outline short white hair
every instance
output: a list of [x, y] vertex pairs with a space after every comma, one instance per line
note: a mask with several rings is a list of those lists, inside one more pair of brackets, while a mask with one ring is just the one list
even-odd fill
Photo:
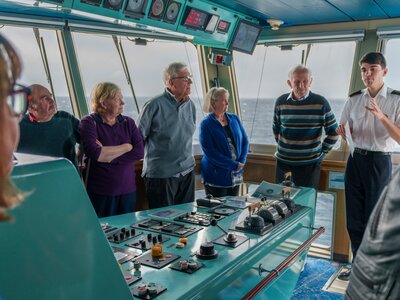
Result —
[[219, 97], [226, 94], [229, 99], [229, 91], [222, 87], [212, 87], [208, 92], [205, 97], [203, 107], [203, 111], [207, 113], [213, 113], [214, 111], [214, 105], [217, 100], [218, 102]]
[[168, 86], [168, 83], [170, 79], [177, 76], [177, 73], [183, 69], [187, 68], [187, 66], [185, 63], [181, 62], [174, 62], [172, 63], [166, 67], [163, 73], [163, 79], [165, 86]]
[[290, 70], [288, 74], [288, 78], [291, 79], [294, 73], [300, 73], [304, 72], [308, 73], [309, 77], [312, 77], [312, 74], [311, 69], [306, 66], [302, 64], [298, 64], [300, 65], [297, 65]]

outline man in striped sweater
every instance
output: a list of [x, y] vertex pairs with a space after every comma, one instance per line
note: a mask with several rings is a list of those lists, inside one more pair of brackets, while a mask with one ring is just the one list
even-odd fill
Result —
[[[325, 156], [332, 148], [338, 139], [338, 135], [335, 131], [337, 127], [337, 123], [335, 117], [327, 100], [322, 96], [311, 92], [310, 87], [312, 80], [311, 70], [303, 65], [299, 65], [290, 70], [287, 82], [292, 91], [279, 97], [276, 101], [275, 106], [273, 124], [273, 132], [278, 145], [275, 155], [277, 161], [276, 174], [276, 182], [279, 183], [284, 180], [284, 174], [288, 172], [292, 172], [292, 179], [297, 186], [318, 188], [320, 172], [320, 164]], [[323, 129], [326, 133], [323, 139]]]

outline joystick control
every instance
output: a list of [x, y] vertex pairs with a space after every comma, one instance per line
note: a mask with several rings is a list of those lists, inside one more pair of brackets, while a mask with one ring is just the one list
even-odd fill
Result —
[[212, 226], [216, 226], [225, 233], [225, 234], [224, 238], [223, 238], [226, 243], [231, 243], [233, 244], [237, 242], [237, 237], [235, 233], [233, 232], [229, 232], [229, 233], [223, 229], [223, 228], [219, 226], [217, 221], [216, 219], [212, 219], [210, 223]]

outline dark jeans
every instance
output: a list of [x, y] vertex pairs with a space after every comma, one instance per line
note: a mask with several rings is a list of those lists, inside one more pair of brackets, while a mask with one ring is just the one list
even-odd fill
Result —
[[388, 183], [391, 177], [392, 170], [391, 155], [365, 155], [354, 153], [353, 157], [349, 156], [346, 168], [345, 177], [346, 214], [347, 228], [351, 241], [353, 256], [354, 260], [360, 245], [370, 216], [376, 204], [383, 189]]
[[99, 218], [128, 213], [134, 212], [136, 208], [136, 192], [115, 196], [99, 195], [88, 192], [89, 197], [95, 210], [97, 215]]
[[205, 184], [205, 191], [206, 195], [211, 195], [214, 197], [233, 196], [237, 196], [239, 195], [239, 191], [240, 185], [237, 185], [233, 187], [227, 187], [227, 188], [208, 186], [210, 185]]
[[276, 183], [281, 183], [284, 179], [284, 174], [288, 172], [292, 172], [292, 180], [296, 186], [305, 187], [311, 187], [318, 190], [319, 181], [320, 175], [320, 163], [315, 163], [306, 165], [294, 166], [288, 165], [281, 162], [277, 160], [276, 175]]
[[152, 178], [144, 177], [144, 179], [146, 190], [146, 194], [150, 209], [179, 204], [186, 203], [194, 201], [194, 194], [195, 188], [194, 173], [193, 171], [184, 176], [164, 178]]

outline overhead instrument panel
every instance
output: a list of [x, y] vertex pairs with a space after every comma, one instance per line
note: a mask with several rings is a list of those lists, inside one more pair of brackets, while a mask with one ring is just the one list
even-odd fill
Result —
[[75, 0], [42, 0], [40, 1], [45, 2], [58, 5], [63, 7], [66, 8], [71, 8], [73, 5], [73, 1]]
[[219, 20], [219, 16], [215, 15], [211, 15], [211, 17], [210, 17], [206, 27], [204, 31], [210, 33], [214, 33], [215, 30]]
[[81, 2], [87, 4], [96, 6], [100, 6], [102, 1], [103, 0], [81, 0]]
[[129, 18], [141, 18], [145, 16], [148, 0], [128, 0], [125, 7], [124, 12], [125, 16]]
[[[228, 49], [232, 49], [249, 53], [253, 52], [253, 47], [258, 40], [259, 33], [255, 19], [214, 3], [207, 0], [41, 0], [46, 2], [59, 3], [62, 7], [66, 7], [81, 11], [153, 27], [180, 33], [193, 37], [193, 43], [216, 48]], [[251, 39], [243, 38], [248, 29], [251, 34]], [[240, 22], [240, 28], [237, 26]], [[255, 27], [251, 26], [253, 23]]]
[[228, 31], [230, 27], [231, 23], [223, 20], [219, 20], [219, 22], [217, 28], [217, 32], [224, 34], [226, 34]]
[[190, 29], [197, 30], [204, 30], [208, 21], [209, 21], [210, 16], [211, 15], [206, 12], [192, 7], [186, 7], [186, 10], [182, 21], [182, 25]]
[[118, 11], [122, 8], [123, 0], [104, 0], [103, 7], [117, 11]]
[[180, 10], [181, 6], [181, 3], [171, 0], [168, 4], [166, 8], [166, 9], [163, 21], [168, 23], [175, 24], [179, 15]]
[[168, 0], [152, 0], [152, 3], [150, 8], [149, 17], [152, 19], [157, 20], [161, 20], [163, 16]]

